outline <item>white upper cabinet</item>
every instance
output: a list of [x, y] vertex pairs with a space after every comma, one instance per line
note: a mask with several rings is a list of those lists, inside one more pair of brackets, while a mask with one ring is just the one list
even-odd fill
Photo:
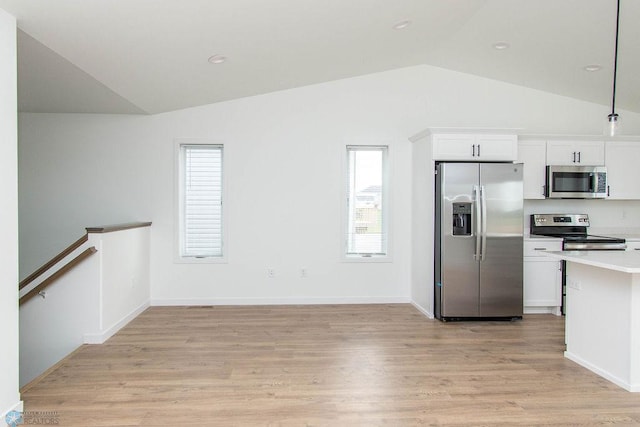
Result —
[[604, 141], [570, 141], [558, 140], [556, 141], [548, 141], [547, 146], [546, 159], [548, 165], [567, 165], [602, 166], [605, 162], [605, 148]]
[[524, 164], [523, 177], [523, 181], [524, 199], [544, 199], [544, 189], [546, 177], [546, 140], [528, 140], [518, 142], [518, 162]]
[[433, 160], [460, 160], [483, 161], [513, 161], [517, 159], [517, 152], [518, 148], [516, 135], [465, 134], [434, 134], [432, 138]]
[[640, 142], [607, 141], [606, 144], [606, 153], [605, 164], [607, 167], [607, 179], [609, 199], [627, 200], [634, 199], [640, 199], [640, 167]]

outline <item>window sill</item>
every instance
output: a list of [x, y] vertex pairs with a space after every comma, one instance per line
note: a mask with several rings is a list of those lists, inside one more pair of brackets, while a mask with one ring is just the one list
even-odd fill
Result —
[[181, 257], [177, 256], [173, 259], [175, 264], [226, 264], [227, 261], [226, 257], [205, 257], [201, 258], [195, 257]]
[[342, 262], [349, 263], [389, 263], [393, 262], [392, 257], [388, 255], [374, 255], [370, 256], [356, 255], [343, 255]]

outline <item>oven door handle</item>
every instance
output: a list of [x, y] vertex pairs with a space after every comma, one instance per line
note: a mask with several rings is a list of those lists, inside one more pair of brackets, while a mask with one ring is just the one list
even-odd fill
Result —
[[564, 245], [563, 250], [568, 251], [574, 250], [581, 251], [591, 250], [618, 251], [623, 251], [627, 249], [627, 246], [625, 242], [615, 243], [600, 243], [578, 242], [572, 242]]

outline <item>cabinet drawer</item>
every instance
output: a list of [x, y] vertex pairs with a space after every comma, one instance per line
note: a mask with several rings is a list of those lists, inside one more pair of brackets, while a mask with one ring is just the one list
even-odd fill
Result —
[[524, 241], [524, 251], [523, 253], [524, 257], [542, 257], [547, 255], [543, 251], [562, 251], [562, 240], [553, 241], [545, 240], [543, 241]]

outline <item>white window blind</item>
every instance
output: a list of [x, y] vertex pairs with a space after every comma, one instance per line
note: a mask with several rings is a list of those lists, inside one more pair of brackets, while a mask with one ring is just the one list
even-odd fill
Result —
[[387, 229], [386, 222], [387, 202], [386, 191], [387, 146], [347, 146], [348, 166], [348, 178], [347, 203], [348, 227], [346, 239], [346, 249], [347, 255], [357, 255], [370, 256], [387, 254]]
[[181, 225], [181, 257], [219, 257], [223, 256], [222, 179], [222, 145], [181, 145], [182, 170]]

